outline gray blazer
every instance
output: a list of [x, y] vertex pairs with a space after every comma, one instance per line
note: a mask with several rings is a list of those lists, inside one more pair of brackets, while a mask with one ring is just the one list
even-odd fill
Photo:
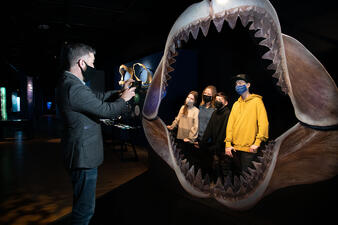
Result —
[[121, 115], [127, 108], [127, 104], [123, 99], [119, 98], [113, 102], [104, 102], [111, 96], [120, 92], [118, 91], [109, 91], [105, 93], [95, 93], [79, 79], [74, 75], [69, 72], [65, 72], [59, 82], [56, 89], [56, 100], [59, 111], [64, 124], [64, 130], [61, 142], [64, 152], [64, 161], [67, 169], [84, 168], [94, 168], [99, 166], [103, 161], [103, 144], [101, 126], [99, 122], [100, 118], [114, 119]]

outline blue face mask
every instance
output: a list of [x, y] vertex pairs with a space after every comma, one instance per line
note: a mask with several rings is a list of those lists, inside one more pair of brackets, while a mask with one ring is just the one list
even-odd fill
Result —
[[241, 86], [236, 86], [235, 88], [237, 93], [240, 95], [242, 95], [245, 91], [246, 93], [247, 89], [246, 85], [239, 85]]

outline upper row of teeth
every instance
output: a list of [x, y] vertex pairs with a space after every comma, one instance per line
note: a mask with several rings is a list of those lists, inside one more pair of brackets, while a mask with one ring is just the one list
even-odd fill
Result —
[[213, 19], [209, 18], [196, 21], [180, 29], [174, 36], [167, 52], [167, 59], [165, 69], [165, 74], [169, 77], [169, 73], [174, 70], [170, 65], [176, 61], [172, 59], [177, 55], [176, 48], [180, 48], [182, 45], [182, 40], [187, 43], [189, 39], [189, 32], [195, 40], [197, 38], [200, 29], [205, 37], [206, 37], [212, 20], [218, 32], [220, 32], [223, 26], [225, 20], [229, 23], [230, 28], [234, 29], [239, 16], [239, 18], [245, 28], [251, 21], [252, 23], [249, 28], [251, 30], [256, 30], [254, 36], [257, 38], [265, 38], [258, 45], [266, 46], [269, 50], [261, 58], [270, 60], [273, 62], [267, 68], [276, 72], [272, 76], [278, 79], [277, 85], [282, 87], [283, 91], [287, 92], [282, 75], [281, 61], [280, 40], [278, 34], [278, 29], [275, 23], [269, 14], [262, 8], [251, 6], [245, 6], [247, 7], [236, 8], [216, 14]]

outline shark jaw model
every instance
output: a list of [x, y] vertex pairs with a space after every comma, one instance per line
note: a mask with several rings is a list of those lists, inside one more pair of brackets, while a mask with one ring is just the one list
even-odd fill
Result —
[[[338, 133], [337, 129], [338, 119], [338, 89], [332, 78], [321, 64], [300, 42], [289, 36], [282, 34], [278, 18], [274, 8], [268, 0], [204, 0], [189, 7], [182, 13], [173, 26], [168, 36], [163, 56], [154, 75], [153, 81], [148, 90], [143, 109], [143, 125], [146, 136], [153, 150], [174, 170], [179, 181], [184, 189], [195, 197], [203, 199], [213, 198], [226, 207], [237, 210], [245, 210], [251, 208], [265, 196], [278, 189], [294, 185], [312, 183], [332, 178], [338, 174]], [[249, 173], [244, 173], [239, 177], [235, 176], [233, 182], [222, 183], [220, 177], [215, 184], [209, 181], [208, 176], [202, 177], [202, 171], [193, 172], [195, 166], [180, 157], [180, 150], [176, 148], [175, 138], [171, 136], [162, 120], [157, 116], [159, 107], [169, 78], [169, 73], [174, 70], [170, 65], [174, 63], [178, 53], [176, 49], [182, 47], [182, 41], [189, 42], [189, 33], [196, 39], [200, 29], [207, 38], [210, 23], [213, 22], [218, 32], [220, 32], [225, 20], [233, 30], [236, 25], [238, 16], [244, 27], [251, 23], [249, 30], [257, 30], [255, 37], [264, 38], [259, 44], [270, 48], [261, 58], [273, 61], [267, 68], [276, 71], [272, 76], [278, 79], [277, 85], [290, 97], [298, 123], [267, 145], [264, 149], [259, 150], [263, 153], [253, 163], [254, 169], [249, 168]]]

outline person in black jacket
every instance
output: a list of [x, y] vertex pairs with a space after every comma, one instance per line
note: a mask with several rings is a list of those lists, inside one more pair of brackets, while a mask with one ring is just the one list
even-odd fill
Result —
[[[71, 219], [71, 224], [89, 224], [94, 212], [97, 175], [97, 169], [103, 162], [103, 142], [100, 123], [99, 119], [113, 119], [118, 117], [127, 110], [127, 103], [135, 94], [135, 88], [128, 88], [134, 80], [129, 80], [125, 85], [122, 91], [109, 91], [105, 93], [94, 93], [84, 82], [90, 75], [95, 70], [94, 65], [96, 51], [90, 46], [80, 43], [66, 45], [63, 51], [62, 59], [64, 70], [56, 89], [56, 95], [57, 103], [64, 126], [64, 131], [61, 140], [61, 144], [63, 148], [65, 165], [70, 174], [73, 187], [73, 203]], [[115, 95], [116, 99], [113, 103], [104, 101]]]
[[218, 92], [216, 96], [215, 103], [215, 107], [216, 109], [211, 116], [201, 141], [201, 148], [204, 149], [204, 167], [207, 171], [211, 177], [214, 182], [216, 182], [218, 177], [222, 177], [221, 178], [224, 183], [224, 176], [228, 176], [230, 169], [230, 159], [226, 156], [224, 151], [225, 145], [224, 140], [226, 136], [226, 128], [228, 119], [230, 112], [229, 108], [227, 107], [228, 103], [228, 97], [222, 92]]

